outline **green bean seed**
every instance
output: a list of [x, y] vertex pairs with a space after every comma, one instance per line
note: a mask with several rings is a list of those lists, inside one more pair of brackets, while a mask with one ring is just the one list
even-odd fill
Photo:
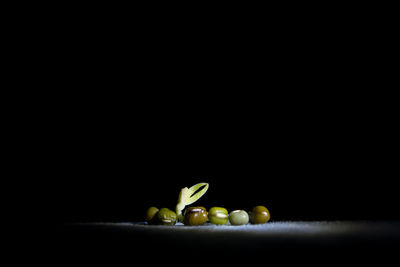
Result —
[[228, 219], [228, 212], [225, 208], [219, 207], [212, 207], [209, 211], [208, 213], [209, 221], [214, 224], [219, 225], [223, 225], [227, 223]]
[[146, 220], [148, 224], [156, 224], [156, 214], [158, 213], [159, 209], [155, 207], [151, 207], [147, 209], [146, 216], [145, 220]]
[[163, 225], [175, 225], [177, 220], [177, 216], [175, 212], [170, 210], [167, 208], [161, 208], [156, 215], [157, 219], [157, 223]]
[[229, 215], [229, 220], [232, 225], [243, 225], [248, 223], [249, 221], [249, 217], [246, 211], [242, 210], [233, 210]]

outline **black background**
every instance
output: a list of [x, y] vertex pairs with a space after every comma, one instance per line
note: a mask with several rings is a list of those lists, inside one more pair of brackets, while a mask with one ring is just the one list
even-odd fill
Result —
[[393, 144], [391, 140], [394, 129], [392, 124], [382, 112], [376, 113], [373, 108], [374, 103], [360, 104], [362, 95], [355, 95], [347, 103], [343, 103], [343, 94], [327, 102], [328, 96], [307, 100], [300, 98], [291, 99], [290, 93], [281, 97], [258, 94], [243, 100], [245, 93], [239, 90], [235, 100], [228, 100], [234, 93], [228, 92], [215, 100], [213, 93], [203, 95], [195, 101], [181, 98], [176, 102], [162, 99], [155, 103], [156, 96], [146, 97], [146, 104], [138, 107], [133, 103], [143, 101], [130, 96], [119, 105], [119, 99], [103, 111], [109, 100], [100, 104], [88, 105], [78, 108], [66, 107], [65, 114], [54, 118], [56, 124], [51, 133], [52, 147], [48, 152], [48, 157], [46, 174], [50, 182], [53, 202], [47, 203], [57, 222], [129, 221], [143, 221], [145, 211], [150, 206], [174, 208], [181, 188], [203, 182], [210, 183], [209, 190], [197, 204], [207, 207], [222, 206], [229, 210], [238, 209], [250, 210], [254, 205], [266, 205], [270, 210], [273, 220], [371, 220], [399, 219], [395, 206], [397, 195], [394, 180], [394, 159], [391, 152]]
[[[43, 20], [43, 26], [33, 27], [25, 42], [33, 45], [20, 49], [28, 53], [25, 68], [39, 71], [25, 80], [31, 85], [51, 90], [34, 91], [33, 108], [22, 114], [27, 121], [21, 140], [28, 140], [28, 153], [21, 153], [32, 163], [25, 168], [35, 187], [33, 199], [42, 200], [38, 206], [46, 213], [38, 220], [63, 225], [70, 222], [142, 222], [148, 206], [175, 208], [180, 188], [208, 181], [210, 190], [194, 205], [225, 207], [229, 210], [248, 209], [259, 204], [269, 208], [272, 221], [293, 220], [399, 220], [397, 190], [394, 179], [398, 176], [398, 161], [397, 99], [390, 92], [395, 76], [391, 50], [393, 34], [386, 32], [372, 20], [358, 19], [340, 24], [345, 18], [334, 16], [323, 22], [324, 12], [319, 17], [290, 20], [286, 17], [255, 16], [246, 24], [241, 20], [225, 19], [205, 25], [203, 16], [195, 18], [193, 23], [186, 23], [187, 18], [158, 21], [149, 16], [146, 20], [132, 15], [120, 16], [114, 22], [94, 19], [72, 25], [77, 18], [68, 18], [58, 24]], [[105, 241], [100, 233], [89, 234], [90, 246], [102, 240], [88, 255], [87, 232], [82, 230], [67, 238], [71, 232], [49, 244], [62, 255], [59, 260], [72, 259], [74, 246], [90, 262], [101, 254], [110, 257], [112, 262], [119, 258], [108, 250], [123, 251], [128, 263], [152, 253], [164, 251], [163, 240], [157, 239], [135, 241], [138, 236], [112, 235]], [[297, 259], [276, 243], [277, 259], [287, 258]], [[308, 261], [309, 248], [299, 251]], [[152, 250], [154, 240], [162, 247], [159, 251]], [[177, 253], [172, 246], [166, 258]], [[327, 259], [338, 257], [335, 250]], [[217, 249], [209, 255], [219, 255]], [[25, 184], [28, 192], [33, 190]], [[257, 248], [257, 243], [248, 248]]]
[[[379, 229], [386, 236], [379, 240], [370, 231], [366, 237], [356, 231], [349, 233], [350, 246], [345, 240], [329, 247], [329, 237], [307, 247], [299, 237], [285, 243], [277, 237], [269, 246], [250, 244], [231, 249], [210, 246], [214, 239], [205, 241], [193, 240], [186, 245], [170, 236], [166, 238], [109, 228], [103, 229], [70, 228], [63, 223], [78, 222], [142, 222], [147, 208], [151, 206], [175, 208], [180, 188], [202, 182], [209, 182], [208, 192], [195, 204], [207, 207], [222, 206], [229, 210], [238, 209], [250, 210], [254, 205], [264, 205], [271, 211], [271, 221], [300, 220], [400, 220], [397, 211], [398, 196], [394, 179], [396, 172], [393, 155], [395, 130], [390, 114], [391, 106], [377, 108], [376, 99], [363, 100], [363, 94], [309, 95], [287, 93], [266, 95], [263, 91], [253, 95], [240, 89], [235, 93], [229, 90], [221, 95], [196, 89], [194, 97], [190, 99], [170, 93], [136, 97], [119, 95], [111, 106], [109, 97], [103, 101], [85, 99], [79, 109], [67, 108], [62, 116], [58, 114], [51, 135], [53, 146], [48, 152], [49, 160], [44, 162], [49, 183], [51, 197], [46, 199], [45, 206], [54, 221], [62, 224], [60, 237], [56, 234], [54, 252], [58, 260], [83, 258], [88, 263], [109, 261], [113, 264], [157, 256], [153, 261], [157, 264], [173, 258], [178, 253], [181, 261], [190, 262], [200, 253], [217, 260], [214, 264], [242, 261], [261, 255], [268, 255], [268, 261], [287, 262], [319, 262], [317, 255], [338, 261], [378, 261], [391, 259], [399, 240], [390, 236], [384, 229]], [[357, 240], [371, 238], [370, 242], [357, 244]], [[185, 248], [176, 250], [177, 244]], [[374, 256], [365, 258], [366, 253]], [[166, 263], [175, 265], [173, 260]]]
[[[41, 62], [31, 67], [40, 72], [29, 78], [29, 82], [52, 90], [35, 93], [34, 112], [24, 114], [30, 123], [26, 130], [32, 149], [27, 157], [37, 159], [30, 170], [36, 178], [34, 183], [42, 187], [43, 206], [50, 220], [57, 222], [116, 221], [142, 221], [148, 206], [175, 208], [180, 188], [206, 181], [211, 185], [206, 195], [196, 204], [248, 210], [255, 205], [266, 205], [270, 210], [273, 220], [287, 220], [398, 219], [396, 186], [393, 179], [398, 176], [396, 157], [398, 146], [395, 99], [390, 91], [394, 75], [390, 67], [392, 36], [374, 24], [374, 20], [352, 20], [352, 15], [325, 21], [322, 14], [316, 17], [289, 20], [255, 15], [246, 25], [240, 20], [218, 20], [208, 24], [201, 17], [187, 24], [172, 17], [165, 21], [120, 16], [116, 21], [84, 20], [79, 23], [70, 20], [50, 25], [47, 20], [26, 39], [32, 44], [29, 62]], [[42, 42], [50, 37], [51, 42]]]

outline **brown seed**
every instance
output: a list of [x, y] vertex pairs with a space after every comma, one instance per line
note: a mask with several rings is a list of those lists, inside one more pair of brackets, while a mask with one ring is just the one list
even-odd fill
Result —
[[270, 213], [266, 207], [262, 206], [257, 206], [253, 208], [253, 209], [250, 213], [250, 222], [253, 224], [262, 224], [268, 222], [270, 219]]
[[208, 215], [206, 209], [203, 207], [190, 207], [185, 210], [184, 219], [183, 223], [186, 225], [194, 226], [195, 225], [202, 225], [206, 223], [208, 219]]

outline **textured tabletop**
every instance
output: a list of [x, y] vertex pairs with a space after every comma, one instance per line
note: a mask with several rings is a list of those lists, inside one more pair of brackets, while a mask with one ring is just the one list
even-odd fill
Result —
[[128, 222], [112, 223], [108, 222], [100, 223], [84, 223], [70, 224], [65, 227], [70, 234], [78, 233], [83, 237], [95, 234], [98, 236], [118, 236], [121, 240], [130, 238], [161, 239], [167, 242], [182, 244], [179, 241], [185, 240], [185, 246], [195, 245], [207, 243], [214, 245], [234, 246], [239, 245], [243, 246], [247, 242], [257, 242], [266, 245], [272, 245], [283, 244], [291, 246], [306, 245], [333, 246], [338, 245], [342, 246], [351, 245], [380, 246], [388, 244], [389, 245], [400, 240], [400, 222], [389, 222], [381, 221], [377, 222], [361, 221], [283, 221], [281, 222], [274, 222], [258, 225], [253, 225], [235, 226], [229, 225], [219, 226], [208, 224], [201, 226], [186, 226], [179, 224], [172, 226], [160, 226], [148, 225], [143, 222], [132, 223]]
[[358, 259], [368, 254], [371, 259], [374, 254], [378, 259], [382, 259], [376, 255], [385, 254], [385, 258], [400, 247], [400, 222], [374, 221], [277, 221], [259, 225], [231, 226], [232, 225], [218, 226], [209, 224], [201, 226], [185, 226], [180, 224], [173, 226], [156, 226], [148, 225], [142, 222], [132, 223], [127, 222], [111, 223], [80, 223], [64, 225], [61, 237], [63, 244], [67, 244], [67, 249], [73, 251], [79, 248], [84, 251], [90, 248], [98, 255], [97, 251], [117, 251], [118, 255], [141, 257], [148, 254], [163, 255], [153, 260], [161, 260], [168, 255], [176, 255], [188, 259], [199, 253], [207, 255], [225, 255], [224, 258], [228, 258], [234, 255], [241, 255], [245, 257], [268, 254], [270, 258], [280, 258], [287, 255], [295, 257], [322, 254], [333, 256], [336, 261], [339, 255], [351, 255]]

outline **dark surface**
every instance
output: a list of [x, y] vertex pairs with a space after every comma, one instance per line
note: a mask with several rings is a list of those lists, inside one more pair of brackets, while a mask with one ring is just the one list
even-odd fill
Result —
[[[374, 95], [344, 93], [335, 97], [329, 92], [322, 96], [311, 92], [288, 93], [283, 90], [281, 95], [250, 94], [244, 97], [241, 90], [217, 95], [212, 92], [204, 93], [202, 87], [190, 96], [172, 93], [136, 97], [117, 96], [115, 103], [96, 101], [90, 97], [79, 101], [57, 113], [46, 136], [49, 149], [45, 151], [46, 157], [33, 168], [37, 177], [44, 177], [42, 185], [39, 178], [32, 181], [41, 185], [46, 194], [35, 193], [35, 197], [42, 197], [46, 213], [57, 226], [67, 223], [96, 222], [128, 222], [143, 221], [146, 209], [150, 206], [174, 208], [181, 188], [188, 187], [200, 182], [209, 182], [209, 191], [195, 204], [206, 207], [221, 206], [229, 210], [240, 209], [250, 210], [255, 205], [265, 205], [269, 210], [273, 221], [305, 221], [368, 220], [365, 224], [345, 232], [322, 233], [315, 236], [301, 233], [271, 235], [261, 239], [244, 234], [186, 235], [164, 231], [136, 231], [126, 227], [77, 225], [63, 229], [54, 236], [50, 251], [60, 260], [71, 261], [74, 265], [80, 257], [88, 263], [106, 261], [112, 265], [117, 261], [137, 264], [144, 259], [148, 265], [174, 266], [194, 261], [219, 266], [238, 261], [264, 263], [277, 262], [316, 262], [320, 266], [331, 262], [343, 264], [350, 260], [354, 263], [379, 263], [394, 258], [393, 250], [398, 246], [397, 222], [400, 218], [398, 188], [395, 178], [399, 177], [396, 158], [392, 156], [398, 149], [397, 132], [390, 114], [395, 114], [391, 105], [378, 106]], [[319, 255], [324, 259], [318, 263]]]
[[56, 237], [59, 244], [64, 244], [62, 253], [72, 259], [79, 256], [95, 261], [120, 260], [126, 261], [149, 260], [156, 264], [175, 265], [171, 260], [192, 261], [199, 264], [203, 260], [211, 261], [217, 266], [223, 262], [233, 264], [237, 261], [249, 261], [283, 263], [318, 263], [319, 261], [332, 263], [349, 262], [360, 263], [389, 261], [395, 257], [400, 245], [400, 222], [342, 221], [288, 221], [286, 222], [273, 222], [262, 225], [232, 226], [224, 226], [220, 227], [212, 225], [194, 227], [180, 226], [150, 226], [143, 223], [99, 223], [67, 224], [58, 229]]

